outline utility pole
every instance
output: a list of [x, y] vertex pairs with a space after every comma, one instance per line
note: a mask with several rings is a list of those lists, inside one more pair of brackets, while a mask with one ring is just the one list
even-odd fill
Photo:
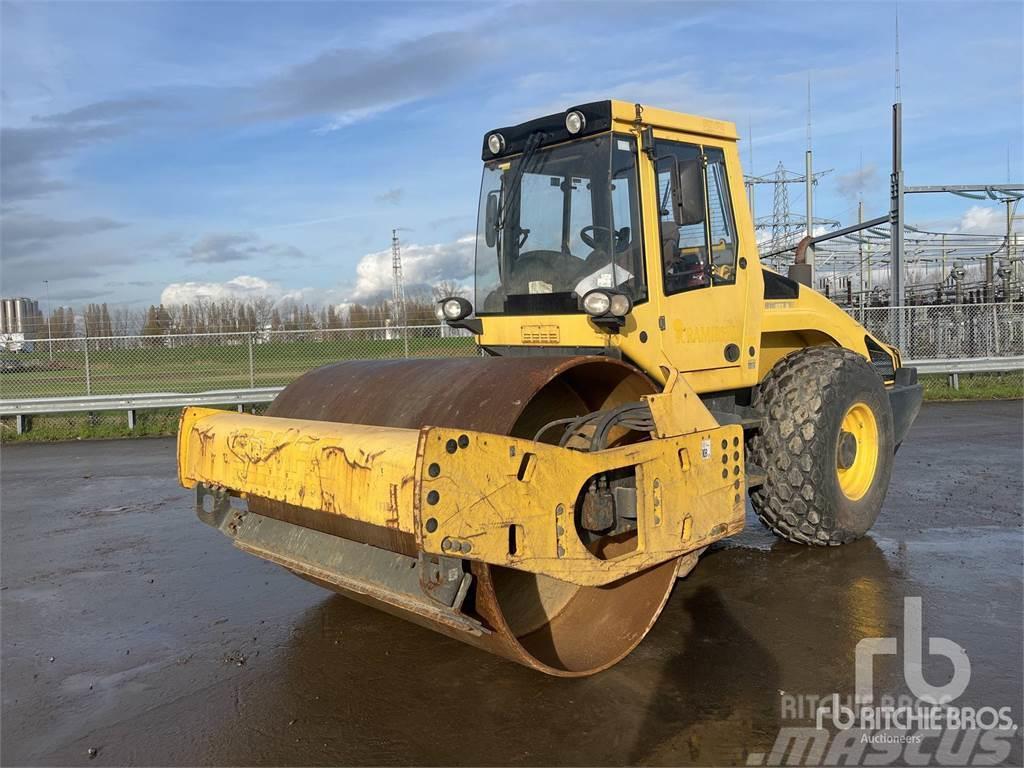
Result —
[[393, 281], [392, 316], [392, 321], [395, 326], [401, 327], [403, 337], [404, 357], [409, 358], [408, 327], [403, 274], [401, 260], [398, 231], [397, 227], [392, 234], [392, 259]]
[[[864, 303], [864, 299], [866, 287], [865, 280], [864, 241], [863, 237], [858, 237], [858, 261], [860, 268], [860, 282], [859, 289], [861, 306], [863, 309]], [[862, 200], [858, 202], [858, 224], [863, 224], [863, 213], [864, 209]]]
[[869, 241], [866, 245], [866, 256], [867, 288], [869, 298], [872, 288], [872, 278], [873, 280], [871, 261], [871, 244]]
[[[1018, 199], [1008, 199], [1005, 201], [1006, 205], [1006, 252], [1005, 265], [1006, 273], [1012, 275], [1013, 265], [1013, 243], [1014, 235], [1013, 228], [1014, 214]], [[1009, 291], [1004, 289], [1004, 301], [1008, 300]], [[994, 300], [994, 293], [991, 299]], [[987, 263], [986, 268], [989, 268]]]
[[1013, 256], [1013, 241], [1014, 237], [1013, 228], [1014, 215], [1016, 206], [1018, 200], [1006, 199], [1006, 205], [1007, 209], [1006, 214], [1006, 252], [1007, 266], [1011, 263]]
[[47, 325], [48, 348], [49, 356], [49, 360], [53, 362], [52, 330], [51, 327], [51, 317], [52, 313], [50, 303], [48, 280], [43, 280], [44, 284], [46, 297]]
[[987, 304], [993, 301], [994, 291], [994, 256], [991, 252], [986, 254], [985, 259], [985, 275], [984, 300]]
[[944, 290], [947, 279], [948, 279], [946, 267], [946, 235], [944, 232], [941, 237], [941, 267], [940, 284], [943, 288], [943, 302], [944, 300]]
[[[805, 155], [805, 185], [806, 207], [805, 217], [806, 223], [806, 237], [813, 237], [813, 189], [814, 179], [813, 175], [811, 117], [811, 82], [810, 77], [808, 73], [807, 88], [807, 149]], [[814, 245], [806, 249], [806, 263], [810, 266], [812, 278], [813, 278], [815, 260]]]
[[813, 187], [812, 150], [808, 149], [805, 154], [805, 181], [806, 203], [806, 233], [808, 237], [813, 237]]
[[[902, 162], [902, 106], [900, 102], [893, 104], [891, 196], [890, 215], [890, 235], [891, 243], [890, 272], [891, 276], [890, 295], [890, 307], [903, 307], [904, 301], [904, 247], [904, 184]], [[902, 309], [893, 311], [893, 342], [901, 349], [905, 349]]]
[[1006, 199], [1006, 243], [1007, 259], [1008, 263], [1012, 257], [1011, 248], [1011, 241], [1013, 234], [1013, 218], [1014, 206], [1010, 199]]
[[1022, 219], [1021, 215], [1015, 215], [1011, 217], [1011, 243], [1008, 247], [1008, 266], [1011, 271], [1011, 278], [1020, 281], [1019, 272], [1022, 259], [1019, 256], [1015, 258], [1015, 254], [1019, 253], [1018, 246], [1018, 237], [1017, 233], [1012, 231], [1013, 221]]
[[890, 221], [890, 307], [899, 307], [893, 313], [893, 342], [901, 349], [905, 349], [903, 314], [904, 294], [904, 267], [903, 263], [904, 227], [904, 183], [902, 161], [902, 112], [900, 70], [899, 8], [898, 3], [895, 8], [895, 79], [895, 102], [893, 106], [893, 134]]

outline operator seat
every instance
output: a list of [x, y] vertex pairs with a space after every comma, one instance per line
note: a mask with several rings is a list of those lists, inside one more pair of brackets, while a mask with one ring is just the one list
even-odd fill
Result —
[[679, 226], [673, 222], [662, 220], [660, 229], [661, 233], [663, 268], [663, 274], [668, 274], [670, 265], [679, 257], [679, 249], [680, 235]]

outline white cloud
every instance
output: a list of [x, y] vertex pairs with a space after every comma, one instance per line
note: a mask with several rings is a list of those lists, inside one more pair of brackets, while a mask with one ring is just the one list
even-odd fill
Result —
[[978, 234], [1005, 234], [1006, 228], [1005, 214], [999, 208], [974, 205], [966, 211], [953, 231]]
[[[203, 301], [243, 300], [266, 297], [278, 304], [289, 302], [320, 304], [329, 302], [342, 309], [353, 303], [371, 302], [389, 298], [392, 291], [391, 250], [387, 249], [363, 255], [357, 263], [355, 284], [323, 288], [312, 287], [290, 288], [258, 276], [240, 275], [224, 282], [191, 281], [171, 283], [163, 289], [160, 301], [165, 305], [178, 305]], [[443, 282], [453, 282], [468, 288], [472, 284], [475, 235], [466, 235], [452, 242], [432, 244], [404, 244], [401, 251], [406, 293], [424, 292]]]
[[[401, 250], [403, 274], [407, 291], [431, 287], [443, 281], [467, 282], [472, 279], [475, 235], [466, 235], [453, 242], [427, 245], [411, 244], [403, 245]], [[353, 301], [370, 301], [390, 296], [392, 289], [391, 250], [387, 249], [362, 256], [356, 267], [356, 284], [351, 296]]]
[[264, 297], [270, 298], [276, 302], [301, 297], [303, 291], [285, 290], [279, 285], [257, 276], [241, 275], [224, 282], [206, 282], [192, 281], [168, 284], [162, 292], [160, 300], [163, 305], [180, 305], [204, 301], [221, 301], [229, 299], [243, 300]]
[[364, 121], [402, 105], [403, 102], [396, 102], [369, 107], [342, 111], [332, 117], [329, 122], [313, 130], [313, 134], [323, 135], [343, 129], [358, 122]]

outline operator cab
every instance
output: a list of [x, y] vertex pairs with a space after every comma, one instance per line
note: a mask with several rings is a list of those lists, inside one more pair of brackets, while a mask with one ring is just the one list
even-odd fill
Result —
[[[473, 309], [478, 316], [540, 316], [589, 314], [610, 330], [621, 325], [625, 313], [649, 299], [649, 271], [645, 262], [639, 164], [649, 158], [655, 160], [660, 253], [662, 285], [664, 296], [733, 282], [736, 256], [722, 150], [657, 139], [648, 130], [641, 134], [634, 125], [613, 122], [611, 101], [587, 104], [521, 124], [487, 132], [483, 146], [484, 169], [479, 198]], [[601, 317], [611, 304], [623, 312]]]
[[611, 131], [606, 103], [597, 103], [557, 115], [489, 133], [485, 138], [484, 167], [479, 206], [476, 263], [476, 307], [478, 315], [544, 315], [581, 313], [581, 298], [594, 289], [608, 289], [624, 295], [633, 303], [647, 299], [638, 185], [636, 136]]

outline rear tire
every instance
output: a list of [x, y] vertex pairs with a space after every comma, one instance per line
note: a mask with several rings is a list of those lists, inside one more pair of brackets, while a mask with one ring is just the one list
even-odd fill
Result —
[[760, 520], [776, 534], [796, 543], [822, 546], [843, 544], [863, 536], [876, 520], [888, 488], [896, 445], [889, 401], [881, 379], [864, 358], [849, 350], [831, 347], [811, 347], [794, 352], [779, 361], [755, 390], [753, 404], [763, 418], [762, 427], [748, 440], [749, 461], [765, 469], [766, 481], [751, 492], [751, 502]]

